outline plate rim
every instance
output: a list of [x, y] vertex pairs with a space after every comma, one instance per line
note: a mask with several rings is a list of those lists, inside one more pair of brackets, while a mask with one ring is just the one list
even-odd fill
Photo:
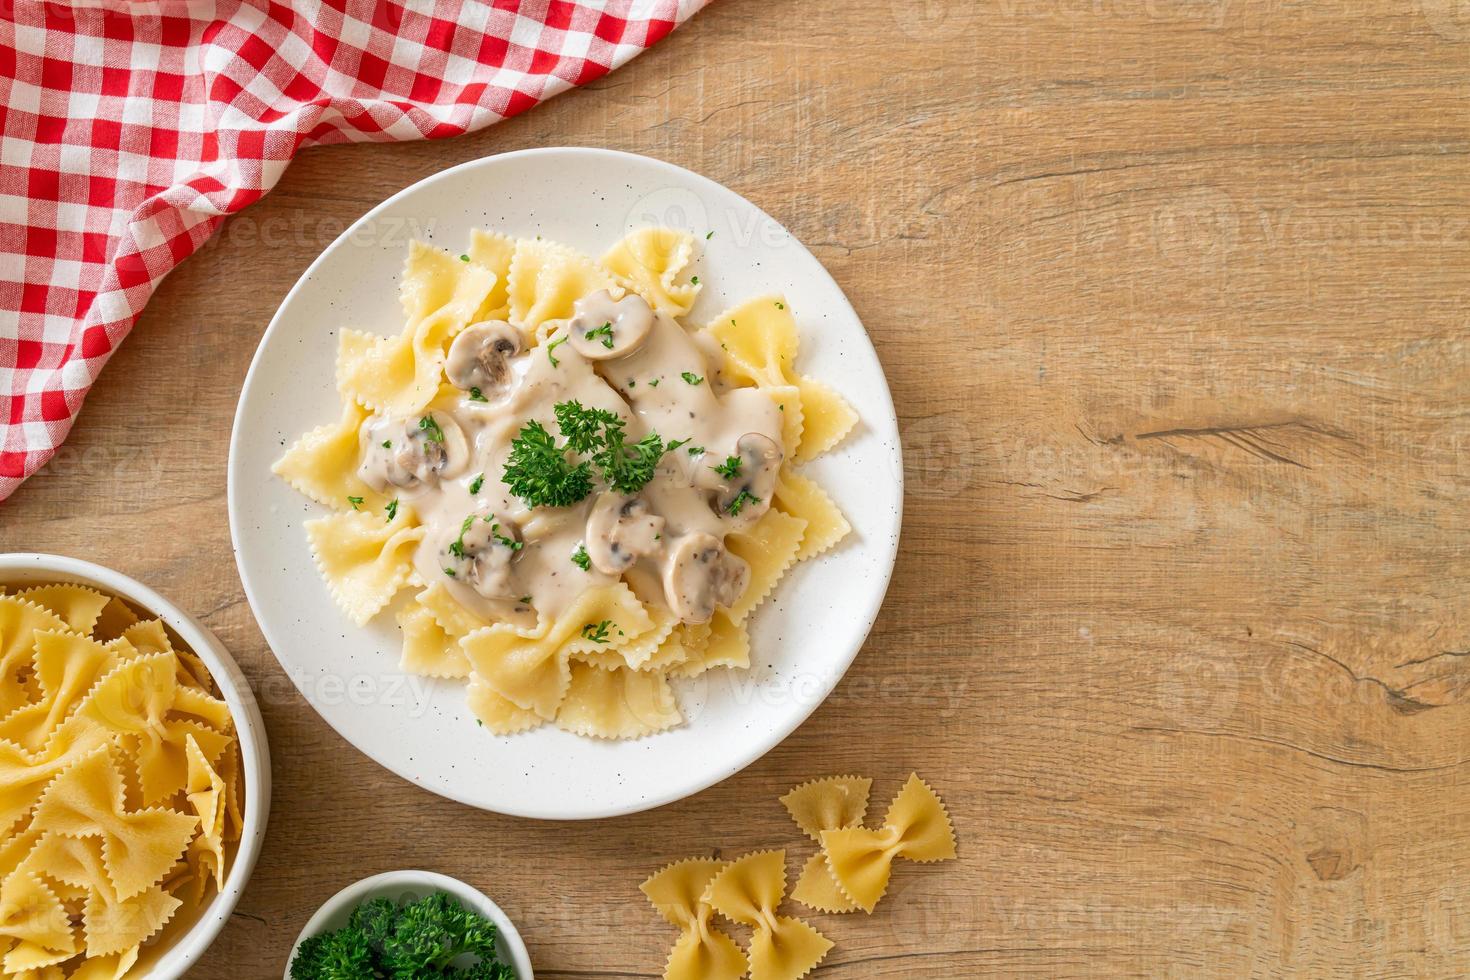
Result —
[[[232, 554], [249, 610], [274, 660], [318, 717], [358, 753], [405, 781], [435, 795], [481, 810], [526, 819], [583, 821], [614, 818], [659, 808], [693, 796], [734, 776], [767, 755], [804, 724], [834, 692], [866, 644], [891, 586], [902, 530], [905, 500], [905, 478], [900, 426], [886, 371], [865, 325], [844, 290], [814, 253], [780, 221], [742, 194], [706, 176], [656, 157], [606, 148], [582, 146], [530, 147], [482, 156], [432, 173], [397, 191], [364, 212], [314, 258], [279, 302], [258, 342], [237, 397], [226, 462], [226, 499]], [[486, 165], [520, 158], [563, 155], [626, 159], [662, 169], [678, 178], [735, 197], [783, 230], [791, 243], [810, 257], [843, 305], [839, 309], [851, 318], [876, 362], [882, 386], [868, 396], [881, 395], [880, 415], [892, 423], [892, 452], [896, 502], [877, 587], [862, 612], [860, 636], [822, 693], [791, 716], [790, 723], [774, 726], [766, 737], [751, 743], [734, 766], [716, 768], [668, 792], [649, 795], [622, 805], [572, 813], [513, 803], [494, 808], [451, 789], [427, 783], [359, 744], [314, 702], [303, 680], [277, 651], [276, 637], [259, 611], [261, 607], [241, 556], [237, 468], [240, 464], [243, 409], [267, 347], [282, 324], [282, 314], [313, 279], [316, 270], [363, 226], [418, 190]]]

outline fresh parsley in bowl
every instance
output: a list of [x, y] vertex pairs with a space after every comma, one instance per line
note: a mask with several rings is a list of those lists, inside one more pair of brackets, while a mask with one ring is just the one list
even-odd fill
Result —
[[330, 899], [307, 925], [292, 952], [286, 975], [287, 980], [533, 980], [529, 960], [515, 927], [492, 901], [460, 881], [428, 872], [406, 871], [379, 875], [356, 883]]

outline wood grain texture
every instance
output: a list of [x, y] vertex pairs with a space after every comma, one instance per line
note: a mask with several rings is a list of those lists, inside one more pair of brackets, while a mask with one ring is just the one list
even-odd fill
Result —
[[[0, 510], [0, 546], [84, 555], [157, 585], [218, 631], [262, 693], [276, 762], [267, 848], [237, 914], [195, 977], [278, 977], [293, 936], [322, 899], [359, 876], [403, 866], [434, 867], [485, 887], [519, 923], [545, 978], [656, 977], [672, 937], [635, 888], [644, 875], [675, 858], [783, 845], [807, 853], [775, 797], [805, 778], [850, 770], [873, 776], [879, 801], [916, 769], [946, 795], [962, 845], [957, 864], [902, 868], [874, 917], [811, 917], [839, 945], [815, 976], [1448, 976], [1470, 972], [1470, 94], [1470, 14], [1455, 0], [719, 0], [665, 43], [607, 79], [478, 135], [445, 142], [308, 151], [277, 188], [168, 279], [98, 385], [63, 453]], [[542, 824], [481, 813], [431, 796], [381, 770], [334, 735], [288, 684], [253, 623], [232, 562], [225, 507], [225, 453], [237, 392], [262, 329], [303, 268], [341, 229], [387, 195], [444, 167], [498, 151], [553, 144], [601, 145], [659, 156], [708, 175], [753, 199], [814, 248], [863, 316], [888, 373], [903, 426], [909, 492], [900, 562], [882, 617], [851, 674], [809, 722], [757, 765], [695, 798], [646, 814], [589, 824]]]

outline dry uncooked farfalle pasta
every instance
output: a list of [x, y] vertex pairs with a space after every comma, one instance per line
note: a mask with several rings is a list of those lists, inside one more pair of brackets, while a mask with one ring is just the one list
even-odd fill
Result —
[[662, 916], [682, 931], [667, 960], [664, 976], [668, 980], [738, 980], [747, 971], [747, 960], [734, 940], [724, 932], [711, 926], [712, 907], [702, 899], [710, 881], [727, 863], [720, 861], [695, 858], [671, 864], [645, 881], [640, 887]]
[[828, 867], [840, 891], [859, 907], [871, 913], [887, 889], [893, 860], [898, 857], [925, 863], [956, 858], [956, 844], [949, 816], [937, 794], [915, 774], [911, 774], [903, 788], [891, 804], [879, 829], [871, 830], [861, 826], [824, 830], [820, 836]]
[[786, 892], [785, 850], [752, 853], [726, 865], [710, 881], [702, 898], [710, 907], [732, 921], [752, 928], [752, 937], [748, 956], [752, 980], [797, 980], [816, 966], [834, 944], [813, 927], [799, 919], [776, 914]]
[[193, 924], [213, 893], [220, 889], [242, 831], [240, 765], [235, 725], [203, 662], [191, 651], [175, 645], [161, 620], [144, 620], [125, 602], [79, 585], [54, 583], [0, 596], [0, 976], [29, 980], [108, 980], [148, 974], [153, 960]]
[[137, 895], [166, 876], [194, 836], [199, 824], [198, 815], [165, 808], [131, 810], [126, 806], [123, 778], [111, 746], [103, 745], [53, 780], [42, 796], [34, 812], [33, 823], [47, 832], [76, 837], [89, 836], [101, 838], [103, 861], [109, 879], [119, 898], [126, 899]]
[[[785, 850], [758, 851], [731, 862], [695, 858], [669, 865], [640, 886], [662, 915], [682, 930], [663, 974], [665, 980], [738, 980], [748, 967], [752, 980], [797, 980], [812, 970], [833, 947], [833, 943], [805, 921], [776, 914], [786, 894]], [[862, 909], [871, 913], [887, 889], [893, 860], [900, 856], [920, 863], [956, 858], [956, 845], [949, 816], [935, 791], [912, 773], [875, 831], [864, 826], [872, 780], [859, 776], [837, 776], [807, 781], [779, 798], [802, 832], [823, 846], [808, 860], [790, 897], [822, 913], [845, 913]], [[750, 948], [743, 957], [731, 937], [708, 925], [712, 911], [752, 930]]]
[[[840, 776], [809, 781], [796, 787], [781, 797], [781, 801], [802, 831], [818, 843], [824, 831], [861, 826], [867, 810], [871, 779], [853, 776]], [[858, 905], [841, 892], [827, 865], [825, 850], [816, 852], [807, 862], [791, 894], [794, 900], [816, 910], [831, 913], [856, 912]]]

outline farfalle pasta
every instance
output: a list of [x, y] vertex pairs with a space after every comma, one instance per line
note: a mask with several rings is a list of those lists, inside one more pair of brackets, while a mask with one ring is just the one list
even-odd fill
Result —
[[799, 344], [796, 322], [781, 296], [773, 296], [752, 300], [716, 317], [704, 331], [725, 351], [723, 370], [736, 383], [751, 383], [773, 391], [777, 399], [796, 406], [797, 414], [791, 417], [799, 429], [799, 439], [793, 439], [797, 461], [806, 462], [835, 446], [854, 427], [858, 416], [836, 392], [821, 382], [793, 372]]
[[832, 942], [803, 920], [776, 914], [786, 891], [785, 851], [777, 850], [751, 853], [722, 868], [707, 884], [703, 899], [710, 907], [732, 921], [749, 927], [752, 931], [748, 959], [752, 980], [797, 980], [818, 964], [832, 947]]
[[624, 287], [643, 296], [659, 312], [675, 315], [683, 315], [689, 312], [699, 292], [697, 283], [677, 284], [677, 278], [692, 257], [693, 243], [690, 237], [668, 228], [651, 227], [638, 230], [624, 238], [602, 257], [601, 264], [615, 276]]
[[494, 273], [476, 264], [456, 261], [454, 257], [419, 242], [412, 243], [400, 297], [408, 323], [404, 333], [387, 339], [353, 330], [342, 331], [337, 375], [339, 387], [348, 398], [376, 411], [403, 413], [423, 410], [438, 392], [448, 342], [467, 325], [488, 294], [495, 281]]
[[747, 958], [733, 938], [711, 924], [713, 909], [704, 897], [711, 880], [726, 866], [726, 862], [704, 859], [688, 859], [670, 865], [643, 882], [640, 888], [663, 917], [681, 931], [669, 955], [663, 976], [667, 980], [737, 980], [748, 972]]
[[274, 472], [331, 513], [306, 521], [308, 545], [334, 599], [356, 625], [389, 611], [403, 631], [402, 670], [467, 683], [467, 707], [484, 728], [507, 735], [550, 724], [587, 737], [614, 739], [643, 737], [683, 723], [672, 680], [750, 665], [747, 620], [794, 563], [824, 553], [851, 529], [829, 496], [795, 466], [833, 447], [853, 426], [857, 415], [833, 390], [795, 371], [799, 342], [796, 320], [780, 295], [751, 300], [695, 331], [676, 320], [691, 311], [703, 286], [689, 271], [696, 244], [692, 236], [666, 227], [634, 230], [595, 259], [554, 242], [476, 230], [463, 254], [413, 243], [399, 290], [406, 326], [396, 337], [341, 330], [336, 375], [341, 411], [300, 437], [274, 465]]
[[[780, 800], [804, 834], [820, 843], [824, 831], [861, 826], [867, 810], [871, 779], [852, 776], [841, 776], [809, 781], [788, 792]], [[826, 852], [822, 850], [812, 855], [804, 866], [792, 893], [794, 900], [811, 908], [830, 913], [845, 913], [855, 911], [860, 907], [841, 890], [827, 865]]]
[[5, 976], [118, 980], [134, 971], [145, 944], [161, 944], [172, 930], [183, 930], [222, 884], [243, 828], [236, 734], [227, 704], [216, 696], [207, 669], [192, 652], [175, 646], [160, 620], [144, 619], [128, 603], [84, 587], [64, 584], [23, 589], [0, 599], [0, 760], [0, 969]]
[[899, 857], [918, 862], [933, 862], [956, 858], [955, 839], [948, 814], [937, 794], [915, 774], [911, 774], [901, 791], [890, 805], [878, 830], [870, 830], [861, 826], [822, 830], [820, 837], [828, 868], [841, 893], [865, 911], [871, 913], [886, 891], [893, 861]]
[[[777, 914], [786, 893], [785, 850], [756, 851], [732, 862], [695, 858], [669, 865], [640, 886], [664, 918], [682, 930], [663, 973], [664, 980], [719, 980], [749, 972], [752, 980], [795, 980], [813, 969], [833, 947], [833, 943], [803, 920]], [[955, 858], [955, 841], [948, 814], [934, 790], [912, 773], [876, 831], [863, 827], [872, 781], [866, 777], [838, 776], [806, 781], [779, 798], [801, 831], [823, 847], [807, 861], [791, 898], [819, 912], [839, 914], [863, 909], [871, 914], [886, 889], [893, 859], [901, 856], [921, 863]], [[711, 911], [750, 929], [751, 943], [743, 962], [736, 962], [731, 938], [708, 923]]]

